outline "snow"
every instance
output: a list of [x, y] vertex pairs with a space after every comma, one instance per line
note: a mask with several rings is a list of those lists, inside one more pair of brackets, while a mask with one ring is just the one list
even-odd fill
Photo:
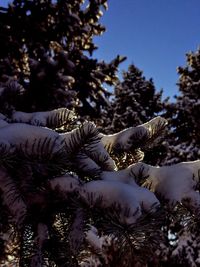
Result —
[[[61, 150], [65, 151], [66, 155], [73, 155], [76, 161], [80, 160], [80, 167], [77, 163], [77, 168], [83, 167], [84, 164], [86, 167], [86, 172], [94, 169], [103, 170], [114, 170], [116, 165], [105, 149], [103, 145], [100, 140], [93, 140], [96, 138], [98, 139], [98, 133], [94, 124], [89, 122], [86, 122], [78, 128], [77, 128], [69, 132], [63, 133], [60, 134], [48, 128], [35, 126], [23, 123], [12, 123], [0, 128], [0, 144], [8, 148], [6, 149], [12, 148], [12, 150], [19, 147], [27, 153], [31, 154], [33, 153], [38, 154], [38, 146], [50, 142], [53, 147], [52, 149], [52, 153], [55, 153]], [[80, 158], [78, 153], [82, 150], [84, 157]], [[75, 152], [77, 156], [73, 154]]]
[[[103, 200], [98, 204], [102, 208], [108, 208], [114, 205], [118, 205], [121, 207], [119, 217], [120, 222], [127, 224], [134, 223], [141, 215], [143, 210], [146, 211], [150, 211], [154, 205], [159, 207], [159, 202], [153, 193], [146, 189], [138, 186], [137, 187], [133, 187], [127, 184], [122, 183], [117, 181], [106, 181], [100, 180], [96, 181], [92, 181], [87, 183], [81, 187], [80, 192], [81, 196], [87, 204], [94, 207], [100, 197]], [[127, 215], [127, 210], [128, 208], [130, 211]]]
[[134, 186], [138, 186], [137, 185], [131, 174], [130, 169], [130, 167], [122, 170], [121, 170], [110, 172], [112, 171], [104, 171], [100, 174], [100, 178], [103, 180], [116, 181], [126, 183]]
[[98, 233], [97, 229], [95, 227], [91, 226], [91, 230], [90, 228], [86, 233], [86, 238], [85, 236], [86, 241], [90, 246], [92, 248], [92, 252], [96, 252], [94, 254], [90, 255], [80, 263], [80, 267], [95, 267], [102, 266], [102, 260], [99, 260], [103, 258], [103, 262], [104, 262], [106, 266], [110, 266], [111, 258], [113, 257], [112, 252], [116, 252], [119, 248], [119, 244], [117, 242], [116, 238], [112, 235], [105, 235], [99, 236]]
[[[124, 224], [131, 224], [136, 222], [143, 212], [156, 211], [160, 203], [153, 193], [148, 190], [148, 189], [137, 186], [132, 186], [116, 181], [107, 181], [99, 180], [88, 182], [82, 185], [78, 179], [70, 175], [66, 174], [66, 175], [49, 180], [49, 185], [51, 190], [58, 190], [62, 197], [67, 197], [68, 193], [73, 192], [78, 193], [83, 201], [90, 207], [103, 208], [103, 209], [108, 208], [114, 207], [116, 204], [116, 207], [120, 207], [119, 214], [119, 221]], [[97, 200], [101, 199], [101, 201]], [[129, 210], [129, 212], [126, 211]]]
[[4, 119], [0, 119], [0, 128], [8, 125], [8, 121], [7, 123]]
[[1, 113], [0, 114], [0, 128], [5, 126], [8, 125], [7, 118], [6, 116]]
[[31, 152], [32, 148], [32, 147], [37, 141], [42, 140], [44, 141], [47, 138], [54, 140], [55, 140], [54, 152], [60, 150], [62, 146], [63, 146], [59, 137], [59, 134], [52, 130], [47, 128], [34, 126], [22, 123], [12, 123], [0, 128], [0, 144], [3, 144], [9, 147], [10, 146], [20, 146], [23, 148], [27, 147], [26, 148], [26, 152]]
[[49, 185], [52, 191], [57, 190], [61, 193], [64, 193], [64, 195], [67, 195], [67, 193], [70, 193], [78, 191], [80, 187], [80, 183], [78, 179], [77, 178], [72, 176], [68, 174], [49, 180]]
[[[86, 156], [85, 158], [80, 158], [82, 167], [83, 167], [83, 164], [87, 162], [88, 165], [90, 160], [86, 159], [89, 157], [90, 158], [100, 166], [104, 170], [114, 170], [116, 166], [114, 162], [105, 148], [103, 144], [99, 138], [99, 134], [96, 128], [95, 124], [94, 124], [90, 122], [86, 122], [82, 125], [81, 130], [79, 128], [74, 130], [70, 132], [65, 133], [61, 135], [67, 147], [70, 147], [70, 142], [72, 141], [72, 137], [76, 135], [80, 137], [80, 132], [87, 138], [87, 136], [90, 136], [89, 140], [84, 142], [83, 147], [83, 151]], [[83, 140], [79, 140], [77, 136], [77, 148], [79, 148], [83, 142]], [[91, 142], [90, 138], [93, 139], [97, 138], [98, 140]], [[90, 165], [87, 166], [90, 167]]]
[[[92, 181], [82, 185], [78, 179], [68, 174], [50, 180], [49, 183], [51, 190], [58, 190], [62, 195], [66, 195], [70, 192], [78, 192], [84, 201], [90, 206], [95, 206], [98, 198], [102, 198], [99, 208], [108, 208], [114, 205], [120, 206], [119, 219], [122, 223], [129, 224], [133, 223], [140, 217], [142, 213], [154, 210], [159, 206], [159, 201], [154, 194], [163, 197], [172, 204], [179, 202], [194, 210], [199, 210], [200, 202], [200, 195], [194, 189], [199, 180], [200, 160], [188, 162], [183, 162], [175, 165], [158, 167], [149, 165], [141, 162], [130, 165], [127, 169], [116, 171], [114, 162], [105, 148], [120, 148], [127, 152], [130, 149], [138, 135], [152, 135], [158, 124], [167, 124], [166, 120], [159, 116], [144, 124], [126, 129], [118, 133], [111, 135], [107, 135], [99, 134], [94, 124], [90, 122], [86, 122], [78, 128], [68, 132], [60, 134], [53, 130], [45, 127], [26, 124], [46, 125], [49, 117], [63, 111], [63, 109], [53, 110], [54, 111], [32, 113], [16, 112], [13, 113], [12, 120], [19, 121], [23, 121], [23, 123], [7, 123], [4, 115], [0, 114], [0, 144], [9, 147], [18, 147], [32, 153], [34, 145], [44, 142], [48, 139], [53, 142], [53, 147], [52, 154], [62, 149], [68, 154], [75, 152], [73, 164], [84, 173], [88, 174], [94, 178], [97, 173], [100, 180]], [[14, 202], [16, 212], [19, 213], [27, 210], [23, 202], [18, 205]], [[141, 178], [141, 171], [145, 180], [142, 187], [137, 184], [137, 179]], [[18, 221], [18, 215], [13, 211], [11, 205], [11, 211]], [[69, 112], [69, 117], [73, 118], [74, 114]], [[10, 203], [10, 200], [5, 199], [6, 204]], [[127, 215], [127, 209], [131, 210]], [[1, 186], [4, 186], [3, 181]]]
[[[154, 194], [147, 189], [139, 186], [137, 184], [133, 185], [126, 184], [118, 181], [108, 180], [107, 181], [101, 180], [92, 181], [82, 184], [78, 178], [74, 177], [67, 173], [66, 175], [49, 180], [49, 185], [51, 190], [58, 190], [62, 197], [67, 197], [68, 193], [75, 192], [79, 194], [81, 198], [89, 207], [110, 208], [113, 206], [120, 207], [119, 214], [119, 220], [121, 223], [130, 224], [134, 223], [140, 217], [143, 212], [156, 211], [159, 206], [159, 201]], [[100, 202], [97, 200], [101, 199]], [[129, 211], [127, 214], [127, 209]]]
[[[103, 201], [99, 204], [101, 208], [108, 208], [115, 205], [119, 204], [121, 208], [120, 212], [119, 217], [120, 222], [128, 224], [133, 223], [140, 217], [141, 213], [141, 208], [138, 202], [131, 191], [129, 186], [117, 182], [105, 181], [93, 181], [85, 184], [81, 189], [80, 194], [83, 199], [90, 207], [94, 207], [100, 197]], [[125, 210], [130, 208], [130, 214], [125, 214]]]
[[6, 116], [1, 113], [0, 114], [0, 119], [2, 120], [6, 120]]
[[[83, 152], [81, 153], [82, 152], [78, 153], [76, 157], [73, 161], [74, 161], [74, 165], [79, 167], [78, 168], [84, 173], [90, 175], [93, 177], [96, 175], [99, 175], [100, 171], [101, 173], [101, 168], [97, 163], [95, 160], [93, 160], [89, 157]], [[112, 163], [112, 159], [111, 162], [111, 170], [113, 170]], [[104, 166], [103, 168], [105, 168]]]
[[155, 129], [158, 125], [162, 124], [167, 125], [167, 120], [159, 116], [141, 125], [135, 127], [131, 127], [114, 134], [110, 135], [108, 135], [100, 134], [102, 142], [107, 150], [118, 149], [125, 151], [130, 151], [131, 148], [134, 144], [134, 140], [138, 142], [138, 140], [137, 139], [142, 137], [147, 134], [151, 136], [153, 133], [153, 129]]
[[85, 237], [86, 241], [90, 244], [91, 247], [97, 251], [101, 251], [102, 249], [102, 243], [100, 237], [98, 236], [98, 232], [96, 228], [94, 226], [90, 226], [90, 229], [85, 233]]
[[62, 113], [66, 112], [65, 117], [66, 121], [69, 121], [76, 118], [75, 113], [65, 108], [58, 108], [60, 109], [50, 110], [52, 111], [37, 112], [29, 113], [18, 111], [13, 112], [11, 119], [13, 122], [17, 122], [28, 123], [32, 125], [41, 126], [47, 126], [49, 118], [50, 119], [52, 119]]
[[137, 163], [129, 166], [127, 169], [116, 172], [103, 172], [100, 179], [109, 180], [109, 179], [119, 181], [135, 186], [135, 178], [139, 177], [139, 172], [143, 171], [143, 175], [146, 179], [143, 185], [148, 188], [153, 192], [169, 201], [169, 203], [174, 204], [180, 202], [192, 209], [197, 211], [200, 207], [200, 197], [199, 193], [194, 190], [195, 185], [199, 182], [200, 159], [195, 161], [183, 162], [169, 166], [156, 167], [143, 163]]
[[[146, 182], [145, 185], [149, 187], [152, 191], [161, 194], [165, 198], [171, 203], [181, 202], [190, 207], [195, 209], [199, 208], [200, 204], [200, 197], [198, 192], [195, 192], [194, 188], [199, 179], [200, 160], [195, 161], [179, 163], [171, 166], [165, 166], [158, 168], [153, 167], [149, 167], [149, 177]], [[189, 201], [187, 204], [185, 201], [187, 198]]]

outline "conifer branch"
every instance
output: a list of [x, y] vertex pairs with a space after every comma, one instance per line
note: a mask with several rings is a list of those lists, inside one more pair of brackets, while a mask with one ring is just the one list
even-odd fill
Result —
[[157, 117], [144, 124], [140, 125], [136, 127], [131, 127], [120, 132], [112, 135], [105, 135], [101, 134], [102, 138], [102, 141], [106, 149], [110, 152], [113, 150], [115, 153], [124, 152], [130, 152], [140, 148], [144, 148], [151, 144], [161, 135], [165, 128], [167, 124], [166, 120], [160, 117]]

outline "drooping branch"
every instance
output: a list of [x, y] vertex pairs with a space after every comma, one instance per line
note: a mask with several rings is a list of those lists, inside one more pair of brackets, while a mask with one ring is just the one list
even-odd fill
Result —
[[115, 172], [102, 172], [100, 176], [102, 180], [107, 180], [118, 181], [132, 185], [134, 188], [136, 182], [147, 188], [153, 192], [159, 197], [161, 197], [168, 201], [170, 205], [174, 206], [177, 203], [181, 203], [190, 209], [192, 209], [195, 213], [199, 213], [200, 205], [200, 198], [199, 193], [196, 189], [199, 184], [200, 160], [188, 162], [182, 162], [174, 165], [168, 166], [152, 166], [141, 162], [131, 165], [127, 168], [123, 170]]
[[77, 118], [74, 112], [65, 108], [60, 108], [55, 110], [40, 112], [35, 112], [29, 113], [18, 111], [14, 111], [11, 117], [10, 122], [26, 123], [37, 126], [42, 126], [50, 128], [57, 128], [62, 126], [68, 124]]
[[102, 138], [102, 142], [107, 150], [110, 152], [112, 151], [117, 152], [128, 152], [135, 149], [142, 148], [148, 145], [149, 145], [159, 137], [165, 128], [167, 124], [167, 120], [159, 116], [143, 124], [136, 127], [131, 127], [129, 128], [112, 135], [108, 135], [100, 134]]

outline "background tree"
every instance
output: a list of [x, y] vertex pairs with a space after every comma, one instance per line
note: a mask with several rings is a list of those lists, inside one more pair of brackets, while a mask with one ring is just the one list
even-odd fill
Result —
[[[142, 71], [133, 64], [129, 66], [128, 70], [123, 72], [123, 76], [121, 81], [119, 81], [115, 87], [114, 94], [110, 107], [105, 110], [105, 114], [102, 120], [104, 124], [100, 131], [105, 131], [108, 133], [119, 131], [129, 127], [136, 126], [140, 124], [144, 123], [149, 120], [158, 115], [164, 114], [168, 99], [162, 100], [162, 90], [157, 92], [152, 79], [147, 80], [143, 75]], [[167, 150], [167, 146], [164, 142], [162, 145], [160, 141], [160, 143], [154, 151], [153, 154], [149, 151], [145, 153], [145, 161], [153, 165], [162, 163], [166, 155]]]
[[197, 51], [186, 54], [187, 61], [187, 65], [184, 67], [178, 67], [177, 71], [179, 75], [179, 80], [178, 84], [180, 95], [176, 96], [176, 101], [170, 105], [168, 110], [169, 114], [170, 122], [173, 130], [169, 139], [170, 145], [170, 151], [167, 162], [168, 164], [182, 161], [195, 160], [199, 158], [200, 154], [200, 139], [199, 130], [200, 120], [199, 116], [200, 108], [200, 86], [199, 88], [200, 80], [200, 48]]
[[[192, 198], [180, 198], [170, 210], [167, 201], [160, 194], [151, 189], [150, 174], [144, 174], [145, 168], [139, 168], [139, 173], [134, 173], [131, 167], [144, 166], [142, 162], [126, 169], [127, 165], [142, 159], [143, 155], [140, 149], [147, 148], [161, 134], [164, 127], [160, 124], [138, 125], [165, 111], [165, 104], [162, 100], [162, 91], [156, 92], [152, 79], [146, 80], [141, 71], [132, 64], [124, 74], [122, 82], [118, 81], [116, 74], [118, 65], [126, 58], [118, 56], [109, 63], [91, 58], [96, 47], [93, 42], [93, 36], [102, 34], [105, 29], [99, 22], [103, 10], [107, 8], [107, 2], [103, 0], [87, 1], [88, 6], [82, 1], [56, 1], [44, 0], [30, 1], [16, 0], [7, 8], [0, 8], [1, 41], [0, 46], [0, 113], [0, 135], [0, 150], [1, 154], [0, 165], [0, 249], [1, 264], [25, 266], [108, 266], [179, 266], [199, 266], [199, 243], [198, 239], [199, 233], [198, 215], [191, 210]], [[76, 124], [76, 119], [71, 123], [72, 114], [64, 108], [75, 108], [81, 120], [95, 117], [100, 126], [105, 128], [104, 132], [115, 133], [128, 127], [139, 126], [112, 136], [99, 134], [93, 123]], [[192, 196], [196, 196], [199, 189], [198, 179], [192, 173], [196, 170], [191, 169], [189, 173], [181, 170], [178, 178], [183, 176], [190, 181]], [[144, 161], [154, 164], [160, 163], [165, 150], [155, 147], [152, 154], [146, 153]], [[119, 207], [127, 196], [133, 196], [141, 215], [136, 212], [129, 217], [132, 206]], [[186, 77], [197, 77], [198, 53], [190, 55], [193, 67], [188, 68]], [[107, 98], [110, 94], [102, 84], [116, 85], [114, 98], [109, 108]], [[151, 206], [151, 198], [162, 203], [161, 209], [144, 210], [145, 205]], [[109, 207], [102, 204], [110, 183], [112, 189], [107, 197], [114, 202]], [[105, 148], [114, 156], [115, 162], [123, 171], [115, 171], [113, 162]], [[114, 182], [113, 178], [131, 179], [131, 184]], [[175, 111], [173, 118], [174, 123], [179, 106], [172, 105], [169, 112]], [[116, 192], [114, 188], [125, 195], [112, 199]], [[63, 108], [45, 113], [37, 112], [43, 110], [51, 110], [59, 107]], [[34, 112], [28, 114], [15, 112], [15, 110]], [[192, 222], [193, 229], [187, 229], [188, 222]], [[193, 187], [193, 178], [198, 180]], [[131, 218], [132, 226], [126, 222]], [[49, 131], [44, 137], [42, 131]], [[164, 192], [170, 194], [163, 185]], [[170, 172], [169, 178], [176, 172]], [[9, 144], [9, 137], [14, 140]], [[133, 222], [134, 216], [139, 220]], [[103, 179], [104, 187], [100, 187]], [[173, 187], [169, 182], [165, 185]]]
[[[185, 161], [198, 160], [200, 155], [199, 151], [199, 118], [200, 104], [199, 106], [200, 91], [199, 87], [200, 79], [200, 50], [198, 49], [194, 52], [190, 52], [186, 54], [187, 64], [183, 67], [178, 67], [177, 71], [179, 75], [179, 80], [177, 84], [179, 89], [179, 95], [175, 97], [175, 101], [171, 103], [167, 106], [167, 112], [166, 116], [168, 119], [170, 127], [170, 132], [168, 136], [168, 141], [169, 145], [168, 150], [168, 154], [165, 161], [165, 165], [170, 165], [179, 162]], [[169, 235], [171, 238], [168, 249], [168, 254], [166, 264], [172, 266], [192, 266], [196, 267], [199, 266], [199, 257], [200, 249], [198, 220], [194, 221], [190, 213], [186, 213], [180, 206], [179, 211], [181, 216], [175, 216], [173, 224], [167, 223], [166, 227], [172, 235]], [[197, 186], [196, 190], [199, 190]]]
[[[147, 81], [140, 70], [133, 65], [129, 66], [129, 70], [123, 73], [123, 80], [116, 85], [115, 90], [115, 94], [110, 108], [103, 121], [107, 127], [101, 130], [107, 129], [108, 133], [116, 129], [120, 130], [145, 121], [158, 114], [163, 114], [168, 120], [169, 124], [170, 134], [164, 136], [164, 143], [159, 144], [149, 151], [145, 151], [144, 161], [153, 165], [160, 164], [165, 165], [171, 163], [198, 159], [198, 143], [198, 125], [199, 118], [195, 118], [195, 113], [198, 117], [198, 68], [199, 52], [187, 54], [188, 60], [192, 65], [186, 69], [179, 68], [180, 79], [179, 82], [180, 89], [184, 92], [181, 96], [177, 98], [175, 103], [170, 103], [167, 99], [162, 102], [162, 91], [156, 93], [152, 80]], [[162, 229], [165, 240], [159, 248], [147, 263], [147, 266], [199, 266], [198, 258], [199, 252], [199, 239], [198, 220], [195, 222], [192, 214], [184, 209], [181, 205], [177, 205], [171, 213], [168, 213], [162, 225]], [[121, 160], [120, 168], [124, 168], [129, 158], [126, 156], [125, 160]], [[170, 142], [170, 148], [165, 146]], [[172, 156], [172, 161], [169, 160], [169, 155]], [[165, 199], [162, 205], [166, 205]], [[196, 79], [194, 82], [193, 78], [193, 74]], [[131, 161], [136, 160], [131, 158]]]
[[[127, 254], [127, 242], [131, 241], [116, 229], [120, 229], [118, 201], [116, 209], [111, 206], [109, 211], [94, 208], [93, 212], [89, 212], [93, 195], [88, 193], [88, 205], [80, 200], [71, 183], [63, 187], [73, 190], [71, 195], [59, 189], [66, 173], [77, 182], [76, 178], [85, 183], [98, 177], [103, 170], [108, 170], [107, 160], [112, 161], [107, 153], [101, 154], [98, 146], [99, 142], [98, 132], [91, 123], [88, 127], [71, 124], [68, 120], [70, 116], [66, 110], [59, 109], [52, 113], [45, 112], [59, 107], [74, 108], [80, 116], [95, 117], [100, 116], [101, 108], [107, 104], [106, 98], [109, 94], [102, 84], [114, 85], [117, 80], [116, 72], [118, 66], [125, 58], [118, 56], [109, 63], [99, 62], [91, 57], [92, 53], [95, 48], [92, 40], [94, 36], [102, 34], [105, 29], [98, 21], [102, 13], [102, 9], [106, 7], [106, 1], [88, 1], [88, 6], [83, 5], [83, 1], [30, 1], [16, 0], [7, 8], [0, 8], [1, 43], [0, 48], [0, 80], [1, 126], [15, 127], [1, 138], [6, 139], [10, 132], [13, 140], [10, 144], [1, 140], [0, 146], [1, 160], [0, 188], [1, 210], [0, 222], [1, 264], [25, 266], [80, 266], [80, 262], [84, 261], [88, 263], [87, 258], [96, 254], [83, 237], [88, 229], [88, 225], [94, 221], [101, 236], [105, 230], [105, 237], [112, 233], [118, 238], [123, 236], [123, 247], [114, 237], [113, 244], [113, 250], [118, 250], [124, 257], [116, 259], [120, 265], [132, 264], [135, 247], [131, 246]], [[74, 128], [72, 136], [69, 142], [66, 155], [63, 148], [57, 151], [58, 132], [68, 132]], [[126, 230], [126, 223], [123, 228], [132, 238], [136, 232], [141, 230], [149, 221], [151, 214], [143, 215], [144, 223], [135, 232], [134, 228]], [[135, 256], [138, 261], [142, 261], [145, 254], [146, 246], [138, 235], [137, 243], [140, 248], [140, 257]], [[159, 236], [159, 221], [152, 219], [152, 226], [145, 232], [148, 240], [149, 230]], [[109, 258], [110, 254], [105, 250], [106, 258], [98, 257], [102, 264], [112, 265], [116, 257]], [[46, 129], [49, 133], [44, 139], [39, 133], [44, 130], [39, 126], [48, 126], [54, 130]], [[34, 125], [37, 129], [34, 134], [31, 125], [24, 126], [20, 122]], [[61, 180], [55, 180], [55, 187], [50, 180], [60, 176]], [[17, 135], [23, 133], [24, 137], [19, 143]], [[62, 139], [60, 146], [67, 145]], [[19, 113], [14, 110], [34, 113]], [[127, 213], [125, 207], [125, 217], [129, 214], [127, 206]], [[115, 223], [119, 224], [117, 228], [113, 227]], [[101, 166], [97, 166], [95, 161], [99, 162]], [[29, 128], [28, 135], [24, 133]], [[44, 113], [36, 113], [43, 110]], [[98, 205], [101, 199], [100, 194]], [[88, 152], [92, 158], [88, 157]]]
[[0, 36], [1, 40], [0, 49], [0, 67], [1, 97], [2, 101], [1, 110], [8, 110], [17, 109], [26, 111], [41, 110], [47, 110], [60, 107], [67, 107], [71, 108], [75, 106], [78, 113], [82, 115], [99, 116], [101, 106], [107, 105], [106, 99], [109, 95], [103, 84], [113, 85], [117, 80], [116, 72], [119, 63], [126, 58], [118, 56], [109, 63], [101, 62], [90, 57], [95, 49], [98, 49], [93, 42], [93, 37], [101, 34], [105, 31], [105, 27], [100, 24], [99, 20], [103, 13], [102, 10], [107, 9], [107, 0], [87, 1], [88, 6], [81, 0], [69, 1], [57, 0], [59, 1], [43, 0], [32, 1], [18, 0], [14, 0], [12, 4], [7, 8], [0, 8], [0, 23], [1, 31]]

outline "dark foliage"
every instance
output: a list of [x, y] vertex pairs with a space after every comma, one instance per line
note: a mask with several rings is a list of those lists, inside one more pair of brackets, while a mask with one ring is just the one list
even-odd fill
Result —
[[[87, 114], [91, 117], [99, 116], [100, 108], [108, 104], [106, 98], [110, 95], [103, 86], [103, 84], [114, 85], [117, 80], [116, 72], [118, 65], [126, 58], [118, 56], [109, 63], [91, 58], [92, 53], [97, 48], [93, 42], [93, 37], [101, 34], [105, 31], [105, 27], [100, 24], [99, 20], [107, 6], [106, 0], [88, 1], [88, 7], [81, 0], [69, 1], [58, 0], [60, 1], [40, 0], [34, 1], [15, 0], [8, 8], [0, 8], [0, 26], [1, 30], [0, 37], [1, 41], [0, 48], [0, 64], [1, 112], [8, 112], [13, 109], [24, 111], [32, 111], [49, 110], [60, 107], [76, 107], [77, 112], [82, 116]], [[15, 80], [15, 86], [12, 85]]]
[[[113, 100], [111, 105], [105, 112], [103, 119], [101, 131], [106, 131], [107, 133], [116, 132], [126, 128], [139, 125], [148, 121], [154, 117], [158, 115], [165, 114], [166, 110], [165, 109], [169, 99], [162, 100], [162, 90], [157, 93], [152, 79], [148, 80], [144, 77], [142, 71], [138, 69], [135, 65], [129, 65], [128, 71], [124, 71], [122, 81], [118, 82], [115, 87], [115, 91]], [[160, 141], [156, 148], [152, 152], [150, 148], [146, 147], [145, 162], [152, 164], [152, 165], [161, 164], [165, 158], [167, 151], [167, 146], [166, 142]], [[140, 140], [140, 141], [142, 145], [142, 140]], [[151, 144], [151, 141], [148, 143]]]
[[[66, 108], [75, 109], [78, 115], [78, 121], [93, 118], [104, 133], [114, 133], [124, 129], [144, 123], [158, 115], [168, 116], [173, 130], [169, 140], [168, 163], [179, 161], [197, 159], [199, 155], [199, 116], [200, 50], [187, 54], [187, 67], [178, 67], [180, 96], [176, 97], [176, 102], [169, 105], [168, 100], [162, 100], [162, 91], [156, 92], [153, 80], [147, 80], [136, 66], [130, 65], [128, 71], [123, 72], [123, 80], [119, 81], [116, 74], [119, 64], [126, 58], [118, 56], [109, 63], [92, 58], [93, 52], [97, 49], [92, 37], [101, 35], [106, 28], [98, 21], [107, 7], [107, 0], [88, 0], [86, 4], [81, 0], [15, 0], [6, 9], [0, 6], [0, 111], [7, 116], [6, 122], [12, 123], [13, 110], [31, 112], [44, 111], [62, 107], [61, 112], [47, 118], [45, 126], [36, 121], [34, 125], [50, 127], [60, 133], [64, 133], [73, 129], [75, 134], [69, 140], [67, 153], [64, 149], [54, 152], [57, 138], [37, 139], [30, 149], [28, 138], [25, 146], [9, 147], [5, 143], [0, 144], [0, 266], [64, 267], [91, 266], [115, 267], [168, 266], [199, 266], [199, 218], [180, 204], [175, 205], [172, 210], [163, 199], [160, 211], [146, 213], [133, 225], [124, 225], [119, 221], [120, 207], [98, 208], [103, 199], [98, 199], [96, 204], [87, 205], [75, 189], [72, 193], [63, 192], [58, 184], [53, 191], [51, 187], [51, 180], [67, 173], [70, 178], [79, 176], [81, 184], [98, 178], [101, 171], [108, 168], [108, 155], [99, 155], [96, 146], [100, 140], [97, 130], [90, 125], [84, 129], [76, 120], [71, 121], [70, 116]], [[158, 125], [151, 135], [132, 135], [131, 151], [123, 152], [120, 146], [110, 151], [118, 167], [122, 169], [133, 163], [142, 160], [143, 154], [140, 149], [145, 150], [145, 162], [152, 164], [162, 164], [167, 152], [167, 143], [160, 140], [152, 150], [152, 144], [159, 135], [164, 133], [164, 125]], [[86, 238], [92, 224], [98, 231], [95, 236], [103, 245], [97, 250]], [[108, 102], [111, 93], [104, 89], [104, 85], [115, 86], [114, 98]], [[135, 180], [142, 182], [146, 179], [141, 169]], [[91, 156], [97, 165], [88, 168], [87, 160]]]
[[200, 86], [199, 88], [200, 80], [200, 50], [198, 49], [197, 51], [186, 54], [186, 60], [187, 58], [186, 66], [176, 68], [179, 75], [178, 88], [179, 86], [180, 95], [176, 96], [176, 101], [169, 106], [168, 111], [168, 116], [173, 130], [169, 139], [170, 145], [170, 149], [167, 162], [171, 163], [198, 159], [200, 155], [200, 146], [199, 148], [200, 140], [199, 130], [200, 120], [199, 118], [200, 106], [199, 100], [200, 96]]

